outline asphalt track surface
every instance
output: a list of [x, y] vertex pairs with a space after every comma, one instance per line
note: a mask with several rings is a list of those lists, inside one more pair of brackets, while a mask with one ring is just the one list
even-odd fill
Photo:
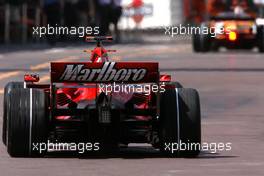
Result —
[[[36, 176], [49, 175], [68, 176], [72, 175], [81, 176], [105, 175], [118, 176], [129, 175], [133, 176], [142, 175], [162, 176], [185, 175], [236, 176], [251, 176], [255, 175], [262, 176], [264, 172], [264, 92], [264, 56], [255, 51], [224, 51], [219, 53], [197, 54], [192, 53], [191, 45], [187, 44], [170, 44], [136, 45], [113, 45], [109, 48], [120, 50], [112, 55], [114, 61], [159, 61], [162, 72], [172, 74], [173, 80], [179, 81], [186, 87], [196, 88], [200, 94], [202, 114], [202, 141], [209, 143], [232, 143], [230, 151], [202, 151], [199, 157], [195, 159], [169, 158], [164, 157], [147, 145], [140, 145], [134, 144], [130, 148], [123, 150], [118, 154], [113, 156], [96, 158], [85, 158], [73, 156], [68, 154], [58, 155], [52, 155], [45, 158], [12, 158], [7, 154], [6, 149], [1, 142], [0, 147], [0, 176]], [[41, 50], [0, 53], [0, 116], [2, 116], [2, 109], [3, 89], [5, 84], [10, 81], [22, 81], [24, 72], [39, 72], [41, 76], [41, 82], [49, 82], [48, 70], [50, 61], [84, 61], [88, 59], [86, 53], [82, 52], [83, 46], [76, 47], [45, 49]], [[2, 117], [0, 123], [2, 124]]]

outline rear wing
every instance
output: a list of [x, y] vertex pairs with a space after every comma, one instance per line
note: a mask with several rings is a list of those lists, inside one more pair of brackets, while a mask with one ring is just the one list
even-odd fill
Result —
[[120, 83], [155, 83], [159, 81], [159, 74], [158, 63], [138, 62], [106, 62], [102, 63], [72, 62], [59, 63], [51, 62], [51, 83], [109, 83], [113, 82]]
[[102, 41], [107, 42], [112, 42], [113, 41], [113, 37], [111, 36], [88, 36], [84, 39], [86, 39], [86, 42], [98, 42]]

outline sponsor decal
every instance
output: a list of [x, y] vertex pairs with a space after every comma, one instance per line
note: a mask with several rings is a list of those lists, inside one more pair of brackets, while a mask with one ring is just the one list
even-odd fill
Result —
[[114, 62], [105, 62], [102, 67], [103, 68], [87, 68], [86, 69], [85, 64], [68, 64], [66, 65], [62, 75], [60, 76], [59, 80], [62, 81], [75, 81], [90, 82], [94, 81], [95, 82], [107, 82], [111, 81], [116, 82], [120, 82], [133, 81], [135, 82], [143, 80], [147, 74], [147, 69], [141, 68], [125, 68], [119, 69], [115, 68], [116, 63]]

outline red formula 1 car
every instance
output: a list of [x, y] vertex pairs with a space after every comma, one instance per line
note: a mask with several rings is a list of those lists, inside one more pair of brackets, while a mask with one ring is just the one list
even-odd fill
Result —
[[[51, 80], [50, 84], [38, 84], [39, 79], [38, 75], [25, 75], [24, 82], [11, 82], [6, 85], [4, 96], [3, 141], [7, 148], [8, 153], [13, 157], [27, 157], [40, 156], [56, 149], [66, 149], [79, 152], [80, 144], [85, 144], [85, 153], [108, 152], [131, 143], [150, 143], [155, 148], [160, 149], [163, 153], [172, 156], [195, 157], [200, 153], [201, 133], [200, 106], [198, 93], [195, 89], [184, 88], [178, 83], [171, 82], [169, 75], [160, 75], [158, 63], [140, 62], [110, 62], [107, 53], [110, 51], [103, 48], [102, 41], [109, 41], [112, 37], [89, 37], [86, 39], [96, 41], [97, 47], [92, 52], [90, 62], [70, 62], [60, 63], [52, 62], [50, 66], [50, 74]], [[68, 144], [59, 147], [55, 144]]]

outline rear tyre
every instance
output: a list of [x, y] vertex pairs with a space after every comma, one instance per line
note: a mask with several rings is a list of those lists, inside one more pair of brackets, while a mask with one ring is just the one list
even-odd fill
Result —
[[2, 140], [5, 146], [6, 144], [7, 127], [7, 117], [8, 109], [10, 108], [9, 104], [10, 106], [10, 98], [9, 93], [14, 89], [19, 88], [23, 88], [23, 82], [10, 82], [5, 86], [4, 90], [4, 94], [3, 109], [3, 118], [2, 135]]
[[172, 157], [196, 157], [200, 154], [201, 134], [201, 128], [200, 107], [199, 96], [197, 91], [193, 89], [175, 88], [177, 89], [169, 89], [164, 92], [161, 97], [160, 128], [159, 134], [160, 142], [160, 149], [163, 153]]
[[[40, 156], [46, 153], [47, 146], [47, 138], [48, 134], [47, 121], [48, 118], [46, 112], [48, 112], [47, 104], [45, 98], [45, 94], [43, 90], [27, 89], [13, 89], [10, 93], [10, 97], [8, 114], [7, 121], [8, 132], [7, 137], [7, 150], [11, 157], [29, 157]], [[40, 153], [39, 146], [45, 142], [45, 146]]]
[[[204, 34], [200, 33], [198, 34], [193, 34], [193, 51], [196, 52], [209, 52], [210, 50], [211, 45], [210, 42], [211, 41], [210, 38], [211, 38], [209, 34]], [[206, 25], [207, 24], [203, 23], [200, 25], [200, 29], [202, 29], [206, 27]]]
[[200, 35], [198, 34], [193, 34], [192, 39], [193, 51], [196, 52], [201, 52], [200, 37]]
[[178, 88], [183, 88], [183, 85], [182, 84], [178, 82], [174, 82], [175, 87]]

